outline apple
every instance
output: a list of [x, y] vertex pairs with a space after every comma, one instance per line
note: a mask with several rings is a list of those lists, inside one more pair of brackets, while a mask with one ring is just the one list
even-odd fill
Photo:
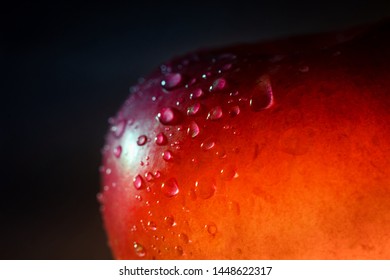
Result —
[[178, 57], [164, 64], [132, 88], [130, 95], [115, 117], [111, 118], [101, 167], [102, 189], [98, 196], [111, 250], [115, 259], [390, 259], [390, 25], [386, 22], [373, 26], [339, 33], [308, 36], [201, 51]]

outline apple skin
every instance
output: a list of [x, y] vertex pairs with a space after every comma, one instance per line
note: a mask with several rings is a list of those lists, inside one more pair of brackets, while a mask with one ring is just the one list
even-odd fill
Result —
[[370, 28], [351, 32], [302, 37], [266, 43], [251, 44], [195, 53], [172, 59], [131, 89], [131, 94], [114, 118], [110, 118], [110, 127], [103, 150], [103, 163], [101, 167], [102, 191], [98, 194], [103, 218], [113, 256], [117, 259], [390, 259], [390, 27], [387, 22]]

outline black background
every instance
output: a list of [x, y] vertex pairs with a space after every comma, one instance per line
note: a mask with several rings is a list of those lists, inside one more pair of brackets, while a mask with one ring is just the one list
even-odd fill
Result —
[[99, 189], [98, 167], [100, 163], [100, 152], [108, 126], [107, 119], [114, 114], [128, 94], [128, 88], [143, 76], [171, 57], [201, 48], [220, 46], [233, 43], [257, 41], [294, 35], [343, 28], [388, 17], [390, 13], [390, 1], [384, 0], [338, 2], [322, 1], [257, 1], [256, 5], [238, 1], [232, 2], [224, 1], [203, 3], [199, 1], [193, 3], [183, 0], [182, 3], [162, 1], [155, 3], [149, 1], [113, 3], [96, 2], [62, 3], [54, 0], [50, 3], [16, 2], [11, 5], [1, 7], [0, 64], [2, 69], [0, 90], [1, 94], [0, 159], [0, 259], [111, 259], [100, 218], [96, 196]]

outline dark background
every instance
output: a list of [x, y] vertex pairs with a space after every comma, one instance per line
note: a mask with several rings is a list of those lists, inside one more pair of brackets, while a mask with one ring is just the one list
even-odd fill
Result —
[[143, 76], [171, 57], [204, 47], [212, 47], [241, 42], [257, 41], [294, 35], [343, 28], [384, 18], [390, 16], [390, 0], [356, 1], [257, 1], [256, 6], [238, 0], [232, 3], [225, 1], [204, 3], [200, 2], [192, 3], [184, 0], [180, 3], [161, 1], [157, 4], [146, 0], [140, 3], [124, 2], [118, 4], [98, 2], [72, 4], [54, 1], [50, 4], [19, 2], [0, 8], [1, 18], [0, 49], [1, 80], [0, 171], [0, 259], [107, 259], [111, 258], [100, 218], [96, 196], [99, 189], [99, 176], [100, 152], [108, 126], [107, 119], [114, 114], [128, 94], [128, 88]]

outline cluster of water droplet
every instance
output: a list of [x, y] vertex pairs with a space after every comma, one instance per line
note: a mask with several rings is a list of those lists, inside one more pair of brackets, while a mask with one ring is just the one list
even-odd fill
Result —
[[[226, 149], [213, 135], [213, 130], [230, 131], [233, 136], [240, 135], [239, 127], [235, 126], [233, 120], [239, 117], [243, 110], [249, 109], [254, 112], [258, 112], [271, 108], [274, 103], [274, 98], [269, 76], [260, 74], [256, 79], [256, 83], [251, 86], [250, 94], [244, 94], [238, 91], [234, 85], [243, 81], [235, 81], [235, 75], [240, 72], [242, 64], [235, 54], [224, 54], [210, 59], [210, 66], [206, 69], [198, 69], [195, 62], [201, 58], [194, 56], [184, 59], [178, 63], [171, 65], [164, 65], [160, 67], [162, 77], [150, 81], [142, 80], [140, 84], [132, 88], [133, 95], [141, 96], [149, 90], [154, 93], [148, 106], [158, 107], [158, 112], [153, 118], [155, 130], [151, 131], [144, 131], [134, 137], [137, 148], [153, 155], [152, 162], [158, 162], [152, 166], [166, 166], [168, 170], [175, 163], [177, 158], [185, 158], [186, 151], [182, 151], [182, 145], [186, 145], [194, 149], [191, 155], [198, 154], [189, 159], [196, 169], [196, 164], [216, 161], [217, 171], [214, 178], [203, 177], [195, 172], [192, 186], [183, 185], [170, 171], [168, 176], [160, 170], [153, 170], [149, 163], [149, 156], [138, 160], [141, 167], [130, 170], [135, 200], [150, 208], [150, 200], [143, 200], [143, 196], [152, 197], [159, 197], [160, 192], [168, 200], [173, 199], [181, 194], [190, 195], [192, 199], [210, 200], [218, 191], [218, 181], [228, 181], [238, 178], [238, 171], [235, 163], [228, 160], [229, 152], [237, 153], [238, 147]], [[111, 121], [111, 133], [117, 141], [114, 147], [106, 148], [104, 152], [111, 149], [114, 158], [120, 161], [126, 148], [127, 142], [120, 140], [126, 130], [136, 122], [132, 117], [124, 118], [119, 117]], [[158, 222], [150, 220], [146, 222], [140, 221], [141, 226], [134, 225], [131, 230], [134, 234], [141, 228], [151, 233], [154, 239], [160, 242], [166, 240], [164, 236], [156, 234], [159, 228]], [[132, 244], [136, 256], [142, 258], [147, 255], [147, 251], [143, 245], [136, 240]], [[204, 230], [211, 236], [216, 236], [218, 232], [217, 227], [214, 223], [207, 223]], [[166, 216], [161, 224], [168, 228], [176, 226], [176, 222], [172, 216]], [[180, 232], [176, 237], [186, 244], [190, 242], [189, 236], [184, 232]], [[185, 255], [185, 250], [182, 245], [177, 245], [173, 247], [178, 256]], [[106, 175], [111, 174], [111, 169], [107, 166], [103, 168]], [[161, 252], [157, 245], [151, 249], [156, 252]], [[104, 191], [99, 196], [99, 200], [103, 201]], [[136, 134], [138, 130], [131, 128], [131, 133]], [[131, 101], [127, 101], [126, 106], [132, 106]], [[301, 72], [308, 72], [305, 67]], [[148, 210], [151, 217], [152, 210]], [[160, 203], [159, 199], [156, 204]]]

